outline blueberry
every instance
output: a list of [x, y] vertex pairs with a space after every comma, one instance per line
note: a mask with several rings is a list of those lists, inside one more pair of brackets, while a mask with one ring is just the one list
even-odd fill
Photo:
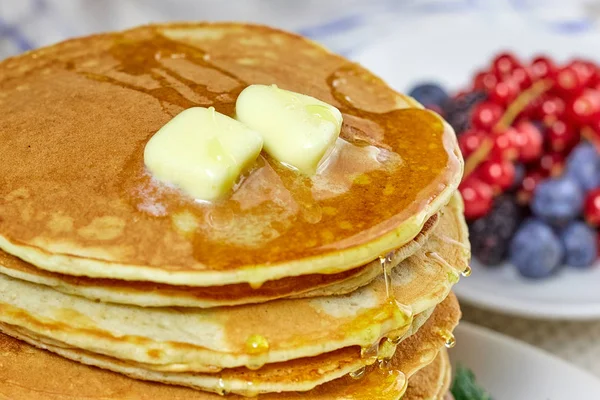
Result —
[[518, 206], [513, 196], [506, 194], [495, 198], [492, 210], [486, 215], [473, 221], [469, 226], [470, 238], [473, 255], [483, 264], [489, 266], [494, 266], [499, 264], [505, 260], [507, 256], [509, 243], [517, 229], [522, 219], [522, 208]]
[[600, 186], [600, 155], [596, 149], [590, 144], [586, 142], [583, 142], [576, 147], [569, 156], [566, 173], [571, 176], [582, 186], [585, 191], [591, 190]]
[[549, 179], [538, 184], [535, 190], [531, 206], [533, 213], [539, 218], [556, 227], [564, 226], [581, 214], [583, 208], [584, 198], [584, 193], [582, 189], [574, 179], [567, 175], [559, 178]]
[[458, 136], [464, 132], [470, 127], [471, 111], [476, 104], [486, 99], [487, 95], [484, 92], [478, 91], [466, 93], [454, 99], [450, 98], [442, 105], [443, 114], [448, 123], [452, 126]]
[[560, 240], [550, 226], [539, 220], [534, 219], [530, 219], [523, 224], [512, 239], [509, 250], [510, 262], [515, 265], [519, 273], [524, 277], [534, 279], [546, 277], [555, 272], [561, 264], [564, 252]]
[[585, 223], [580, 221], [575, 221], [567, 226], [560, 234], [561, 241], [565, 250], [565, 261], [567, 265], [583, 268], [591, 266], [596, 259], [598, 254], [597, 233]]
[[409, 96], [414, 98], [426, 107], [433, 106], [441, 107], [448, 99], [448, 95], [444, 89], [440, 85], [433, 83], [424, 83], [416, 86], [409, 92]]

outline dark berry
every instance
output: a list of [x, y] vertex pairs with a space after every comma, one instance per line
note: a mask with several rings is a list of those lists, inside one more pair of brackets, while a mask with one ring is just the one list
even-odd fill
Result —
[[424, 83], [416, 86], [409, 92], [409, 96], [413, 97], [413, 98], [426, 107], [435, 106], [441, 107], [448, 99], [449, 97], [447, 93], [440, 85], [433, 83]]
[[509, 244], [521, 221], [523, 213], [521, 208], [517, 205], [513, 196], [507, 195], [502, 195], [495, 199], [492, 210], [485, 216], [472, 222], [469, 227], [471, 243], [473, 254], [481, 263], [491, 266], [500, 264], [506, 259], [508, 250]]
[[475, 91], [473, 92], [465, 93], [453, 99], [448, 99], [444, 104], [442, 108], [443, 109], [445, 118], [449, 124], [453, 127], [457, 135], [459, 135], [466, 131], [470, 127], [471, 111], [474, 106], [486, 98], [485, 92], [481, 91]]

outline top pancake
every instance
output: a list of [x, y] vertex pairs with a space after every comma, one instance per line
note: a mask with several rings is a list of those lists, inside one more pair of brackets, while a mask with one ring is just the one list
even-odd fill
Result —
[[[168, 283], [176, 285], [209, 286], [248, 282], [253, 283], [313, 273], [336, 273], [362, 265], [410, 241], [451, 196], [461, 176], [462, 164], [453, 132], [439, 117], [401, 96], [369, 72], [303, 38], [266, 27], [234, 24], [198, 24], [190, 25], [160, 25], [73, 40], [7, 60], [0, 64], [0, 109], [5, 117], [0, 122], [0, 247], [42, 269], [73, 275]], [[200, 203], [151, 179], [143, 165], [143, 148], [150, 137], [176, 114], [191, 106], [214, 106], [218, 112], [233, 116], [236, 97], [243, 88], [252, 83], [276, 84], [281, 88], [307, 94], [337, 106], [345, 115], [341, 135], [348, 143], [324, 173], [308, 180], [263, 155], [230, 197], [212, 204]]]

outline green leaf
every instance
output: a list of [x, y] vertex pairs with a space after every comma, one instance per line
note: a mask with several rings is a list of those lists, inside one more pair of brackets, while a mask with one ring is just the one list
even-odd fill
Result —
[[456, 369], [455, 377], [452, 385], [451, 392], [455, 399], [456, 400], [491, 400], [491, 396], [481, 387], [477, 383], [473, 372], [464, 366], [458, 365]]

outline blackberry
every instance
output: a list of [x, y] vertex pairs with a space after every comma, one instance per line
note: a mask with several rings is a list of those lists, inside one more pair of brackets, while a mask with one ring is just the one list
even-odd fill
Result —
[[479, 91], [472, 92], [466, 93], [454, 99], [449, 99], [443, 104], [442, 108], [445, 118], [455, 131], [458, 136], [470, 128], [471, 111], [476, 104], [486, 99], [487, 96], [485, 92]]
[[484, 265], [493, 266], [500, 264], [507, 258], [509, 245], [523, 218], [523, 210], [517, 203], [514, 195], [508, 194], [504, 194], [495, 199], [492, 210], [486, 215], [472, 222], [469, 226], [470, 238], [473, 255]]

